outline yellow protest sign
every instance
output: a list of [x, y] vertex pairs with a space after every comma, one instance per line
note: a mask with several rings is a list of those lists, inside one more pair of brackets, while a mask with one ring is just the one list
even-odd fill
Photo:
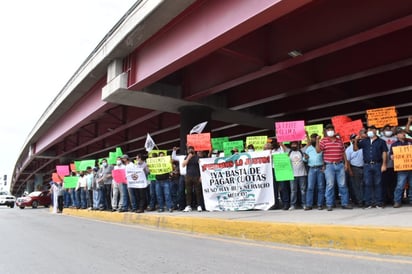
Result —
[[264, 146], [267, 142], [268, 140], [268, 136], [247, 136], [246, 139], [246, 147], [251, 144], [253, 145], [256, 151], [262, 151]]
[[392, 148], [393, 152], [394, 160], [394, 170], [397, 171], [405, 171], [412, 170], [412, 145], [407, 145], [409, 146], [396, 146]]
[[398, 120], [396, 111], [395, 106], [391, 106], [391, 107], [378, 108], [374, 109], [370, 109], [366, 111], [367, 115], [367, 122], [368, 126], [374, 125], [378, 128], [380, 128], [388, 124], [391, 126], [397, 126], [398, 124]]
[[164, 157], [160, 157], [148, 158], [147, 157], [146, 162], [150, 171], [150, 174], [158, 175], [168, 173], [172, 171], [172, 167], [171, 158], [170, 156], [162, 156]]
[[323, 137], [323, 124], [317, 124], [313, 125], [307, 125], [306, 124], [305, 129], [308, 133], [309, 138], [310, 136], [310, 135], [315, 133], [319, 136]]

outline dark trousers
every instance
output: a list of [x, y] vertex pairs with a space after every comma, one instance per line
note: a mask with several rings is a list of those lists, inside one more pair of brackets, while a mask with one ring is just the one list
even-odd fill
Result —
[[201, 206], [202, 204], [202, 191], [200, 179], [199, 177], [194, 177], [185, 175], [186, 198], [186, 205], [191, 205], [192, 203], [192, 192], [194, 187], [194, 189], [197, 206]]

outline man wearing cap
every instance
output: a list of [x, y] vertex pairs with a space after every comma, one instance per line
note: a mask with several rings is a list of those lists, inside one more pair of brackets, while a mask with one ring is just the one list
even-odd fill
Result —
[[339, 138], [337, 138], [332, 123], [325, 126], [325, 137], [320, 140], [319, 136], [316, 137], [316, 149], [317, 153], [323, 152], [323, 155], [325, 166], [326, 192], [325, 193], [327, 210], [331, 211], [334, 204], [334, 195], [335, 181], [337, 182], [341, 199], [342, 209], [352, 209], [352, 207], [349, 203], [349, 195], [346, 181], [345, 170], [350, 168], [349, 164], [346, 158], [344, 142]]
[[385, 141], [378, 137], [376, 133], [376, 128], [373, 124], [367, 127], [367, 134], [368, 138], [361, 140], [359, 136], [356, 137], [356, 141], [354, 143], [354, 152], [362, 148], [364, 163], [364, 190], [365, 208], [371, 208], [375, 206], [377, 208], [383, 208], [382, 183], [382, 172], [386, 171], [387, 155], [388, 148], [387, 147]]
[[[397, 182], [396, 187], [394, 193], [394, 203], [393, 208], [397, 208], [401, 207], [402, 196], [406, 182], [407, 180], [410, 184], [409, 188], [409, 192], [408, 194], [409, 198], [409, 202], [412, 203], [412, 189], [411, 185], [412, 181], [412, 170], [407, 170], [405, 171], [398, 171], [396, 172], [397, 176]], [[397, 134], [398, 141], [397, 141], [391, 145], [390, 151], [390, 155], [391, 159], [394, 159], [393, 148], [399, 146], [405, 146], [412, 145], [412, 140], [406, 138], [406, 130], [402, 129], [398, 129]]]

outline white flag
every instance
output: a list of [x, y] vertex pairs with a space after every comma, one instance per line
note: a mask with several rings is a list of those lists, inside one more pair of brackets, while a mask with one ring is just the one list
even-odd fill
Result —
[[147, 133], [147, 137], [145, 143], [145, 147], [147, 152], [150, 152], [155, 147], [155, 143], [153, 139], [151, 137], [149, 133]]
[[200, 134], [203, 130], [208, 122], [206, 121], [204, 122], [203, 122], [194, 126], [190, 131], [190, 134], [195, 133], [196, 133]]

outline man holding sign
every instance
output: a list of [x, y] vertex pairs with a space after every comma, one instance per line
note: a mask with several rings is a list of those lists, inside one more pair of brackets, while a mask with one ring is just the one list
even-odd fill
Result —
[[[394, 193], [394, 203], [393, 208], [397, 208], [401, 207], [402, 196], [406, 182], [407, 180], [410, 184], [409, 189], [409, 198], [410, 204], [412, 201], [412, 169], [408, 170], [398, 170], [396, 165], [395, 170], [397, 174], [397, 184]], [[402, 155], [397, 155], [396, 149], [393, 148], [398, 148], [402, 146], [412, 146], [412, 140], [406, 138], [406, 131], [403, 129], [398, 129], [397, 133], [398, 141], [392, 144], [390, 150], [390, 157], [397, 162], [397, 157], [401, 158]]]

